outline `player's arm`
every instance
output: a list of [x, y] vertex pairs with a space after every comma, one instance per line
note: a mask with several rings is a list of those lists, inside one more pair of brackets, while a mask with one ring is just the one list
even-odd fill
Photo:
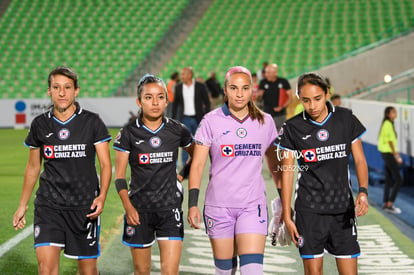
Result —
[[281, 196], [282, 178], [282, 172], [279, 168], [281, 162], [278, 157], [277, 154], [277, 148], [275, 145], [271, 145], [267, 150], [265, 154], [266, 159], [269, 171], [270, 171], [273, 180], [277, 189], [279, 196]]
[[115, 186], [123, 204], [126, 214], [127, 224], [136, 225], [140, 224], [139, 220], [139, 216], [138, 212], [132, 204], [129, 198], [128, 192], [128, 188], [126, 180], [126, 171], [128, 163], [129, 153], [120, 151], [117, 150], [115, 154]]
[[94, 211], [86, 216], [94, 220], [102, 213], [110, 184], [112, 175], [112, 166], [110, 158], [109, 147], [109, 142], [102, 142], [95, 145], [95, 148], [97, 155], [100, 167], [100, 192], [99, 196], [95, 198], [90, 209]]
[[192, 227], [197, 229], [200, 228], [201, 216], [198, 206], [198, 200], [199, 192], [201, 184], [202, 177], [205, 165], [208, 158], [210, 147], [198, 144], [195, 144], [190, 171], [189, 180], [188, 185], [189, 183], [188, 191], [189, 189], [188, 214], [187, 219], [191, 226]]
[[25, 215], [28, 209], [28, 204], [32, 194], [35, 185], [39, 176], [41, 168], [41, 163], [40, 148], [30, 148], [29, 157], [25, 170], [24, 177], [22, 192], [19, 205], [14, 215], [13, 220], [13, 227], [16, 229], [14, 230], [21, 229], [25, 226]]
[[367, 200], [368, 194], [368, 170], [366, 161], [363, 149], [361, 140], [359, 139], [352, 143], [352, 148], [351, 146], [352, 154], [354, 159], [356, 172], [357, 177], [359, 186], [359, 193], [356, 200], [355, 204], [356, 210], [356, 216], [361, 216], [365, 215], [368, 211], [368, 198]]
[[190, 170], [195, 144], [193, 141], [189, 146], [183, 147], [184, 150], [189, 154], [189, 158], [187, 160], [185, 165], [181, 170], [177, 177], [180, 182], [188, 177]]
[[282, 180], [282, 191], [281, 189], [282, 197], [282, 211], [283, 219], [291, 237], [296, 246], [298, 237], [299, 239], [299, 234], [295, 225], [292, 219], [291, 206], [291, 202], [293, 190], [294, 176], [294, 168], [296, 159], [293, 151], [282, 150], [282, 167], [285, 168], [282, 172], [283, 173]]

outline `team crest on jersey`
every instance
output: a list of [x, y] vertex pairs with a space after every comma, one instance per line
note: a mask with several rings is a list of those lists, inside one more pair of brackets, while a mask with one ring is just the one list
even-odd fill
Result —
[[305, 243], [303, 236], [299, 236], [298, 241], [297, 239], [298, 247], [300, 247], [300, 248], [304, 246], [304, 241]]
[[241, 128], [237, 129], [236, 133], [238, 137], [243, 138], [247, 136], [247, 132], [244, 128]]
[[45, 158], [49, 159], [54, 158], [54, 153], [53, 146], [47, 145], [45, 145], [44, 148], [44, 154]]
[[39, 236], [40, 232], [40, 226], [36, 225], [34, 229], [34, 237], [37, 238]]
[[235, 152], [234, 151], [234, 145], [221, 145], [221, 153], [223, 157], [234, 157]]
[[125, 232], [127, 236], [133, 236], [135, 233], [135, 228], [130, 226], [127, 226], [126, 228], [126, 232]]
[[321, 141], [325, 141], [328, 140], [329, 136], [329, 132], [327, 130], [323, 129], [322, 129], [318, 131], [317, 134], [317, 139]]
[[160, 138], [156, 136], [153, 137], [149, 140], [150, 144], [153, 148], [157, 148], [161, 146], [161, 142], [162, 143]]
[[309, 149], [305, 150], [302, 150], [302, 152], [304, 159], [305, 162], [315, 162], [317, 161], [317, 157], [316, 150], [314, 149]]
[[149, 164], [150, 162], [150, 158], [148, 153], [142, 153], [144, 154], [139, 154], [139, 164]]
[[64, 128], [62, 129], [58, 132], [58, 136], [60, 140], [64, 140], [68, 139], [70, 135], [70, 131], [68, 129]]

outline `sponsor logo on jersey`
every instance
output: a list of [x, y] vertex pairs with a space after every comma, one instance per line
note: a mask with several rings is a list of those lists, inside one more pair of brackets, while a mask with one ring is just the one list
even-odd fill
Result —
[[232, 131], [226, 130], [228, 131], [226, 131], [221, 134], [226, 135]]
[[325, 141], [328, 140], [329, 136], [329, 132], [327, 130], [323, 129], [322, 129], [318, 131], [317, 134], [317, 139], [321, 141]]
[[53, 134], [53, 132], [49, 133], [46, 135], [44, 136], [47, 138], [51, 137]]
[[223, 157], [234, 157], [234, 145], [221, 145], [221, 152]]
[[70, 131], [68, 129], [64, 128], [62, 129], [58, 132], [58, 136], [60, 140], [67, 140], [70, 136]]
[[168, 163], [173, 162], [173, 156], [174, 156], [172, 151], [168, 152], [163, 152], [145, 153], [139, 154], [139, 164], [151, 164]]
[[226, 145], [221, 145], [221, 155], [224, 157], [228, 157], [247, 156], [261, 156], [262, 154], [261, 150], [262, 146], [261, 144], [228, 144]]
[[302, 140], [306, 140], [311, 137], [311, 135], [307, 135], [305, 136], [304, 137], [303, 135]]
[[317, 160], [315, 149], [309, 149], [305, 150], [302, 150], [302, 152], [304, 159], [305, 162], [316, 162]]
[[150, 145], [154, 148], [156, 148], [160, 147], [162, 143], [160, 138], [156, 136], [152, 137], [149, 141], [150, 141]]
[[247, 132], [244, 128], [241, 128], [237, 129], [236, 133], [238, 137], [243, 138], [247, 136]]
[[139, 154], [139, 164], [149, 164], [150, 162], [149, 154], [147, 153], [143, 153], [145, 154]]
[[65, 145], [44, 145], [43, 152], [44, 152], [44, 156], [46, 159], [69, 158], [82, 158], [87, 157], [86, 153], [86, 149], [87, 145], [85, 144], [67, 144]]
[[49, 146], [45, 145], [44, 148], [44, 154], [45, 158], [49, 159], [54, 158], [54, 155], [53, 146]]
[[346, 150], [346, 144], [337, 144], [333, 145], [325, 146], [320, 147], [303, 150], [301, 156], [303, 156], [305, 162], [312, 162], [328, 160], [333, 159], [338, 159], [347, 157]]

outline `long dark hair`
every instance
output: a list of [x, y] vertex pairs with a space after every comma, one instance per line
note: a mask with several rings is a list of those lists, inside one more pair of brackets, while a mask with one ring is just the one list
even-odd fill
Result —
[[394, 132], [396, 137], [397, 137], [397, 133], [395, 129], [394, 122], [390, 119], [389, 115], [390, 116], [391, 111], [395, 110], [396, 109], [392, 106], [387, 106], [384, 111], [384, 116], [381, 124], [381, 128], [385, 121], [387, 121], [387, 120], [391, 122], [393, 129]]

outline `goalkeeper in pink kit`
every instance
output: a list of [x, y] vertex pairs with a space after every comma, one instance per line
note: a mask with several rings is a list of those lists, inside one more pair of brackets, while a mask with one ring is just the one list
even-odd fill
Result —
[[196, 144], [189, 179], [189, 204], [188, 221], [193, 228], [200, 228], [201, 214], [197, 204], [203, 171], [208, 157], [211, 157], [210, 178], [206, 193], [203, 217], [207, 233], [210, 239], [214, 256], [215, 274], [233, 274], [237, 268], [237, 256], [239, 256], [241, 274], [263, 274], [263, 259], [268, 223], [268, 218], [265, 188], [265, 182], [261, 174], [263, 158], [266, 157], [269, 168], [275, 182], [277, 181], [276, 170], [277, 165], [276, 148], [273, 143], [277, 136], [276, 128], [272, 117], [258, 109], [251, 99], [252, 81], [251, 73], [244, 67], [237, 66], [230, 69], [226, 74], [224, 87], [225, 101], [222, 107], [216, 109], [205, 115], [195, 135]]

